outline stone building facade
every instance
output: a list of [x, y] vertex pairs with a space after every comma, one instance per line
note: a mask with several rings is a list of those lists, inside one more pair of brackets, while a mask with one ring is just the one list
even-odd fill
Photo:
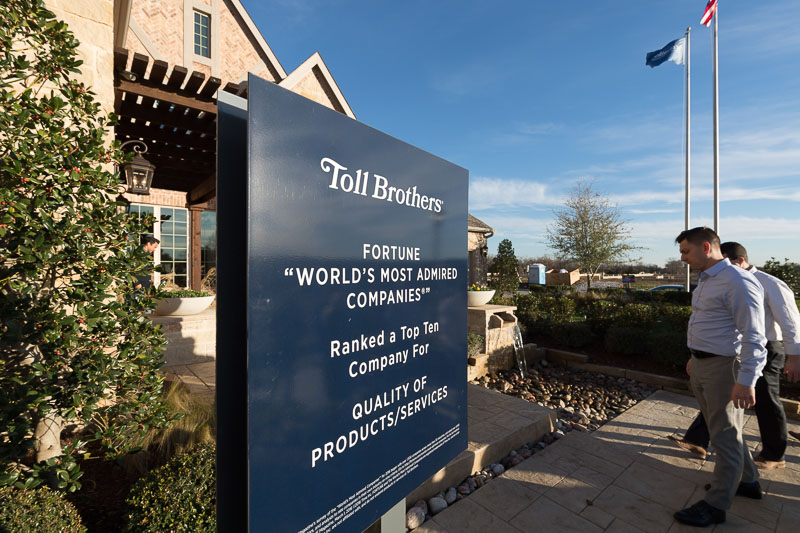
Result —
[[[194, 120], [215, 112], [215, 88], [245, 87], [238, 92], [246, 96], [245, 79], [252, 73], [353, 118], [354, 114], [320, 55], [317, 51], [290, 73], [285, 70], [239, 0], [45, 0], [46, 6], [67, 24], [80, 43], [81, 79], [91, 87], [106, 112], [117, 112], [129, 127], [123, 132], [122, 122], [109, 137], [120, 141], [139, 140], [150, 148], [144, 157], [164, 161], [163, 154], [153, 152], [165, 146], [162, 129], [160, 140], [154, 126], [160, 115], [168, 117], [170, 109], [188, 100], [187, 110], [194, 112]], [[198, 288], [203, 278], [215, 264], [216, 231], [214, 186], [216, 169], [214, 153], [199, 168], [189, 152], [186, 163], [193, 163], [195, 183], [176, 185], [176, 179], [164, 179], [165, 165], [157, 163], [150, 195], [124, 194], [133, 212], [154, 214], [157, 220], [152, 233], [163, 241], [154, 259], [178, 286]], [[142, 117], [130, 117], [133, 100], [153, 102]], [[158, 96], [130, 93], [131, 82], [138, 83]], [[160, 62], [163, 84], [151, 82], [153, 71]], [[186, 76], [179, 84], [169, 82], [176, 71]], [[147, 63], [146, 71], [137, 73], [136, 61]], [[191, 100], [197, 97], [197, 109], [192, 109]], [[165, 121], [171, 126], [177, 113]], [[197, 189], [203, 189], [202, 199], [198, 199]], [[204, 93], [200, 86], [213, 87]], [[215, 150], [213, 136], [208, 144]], [[119, 57], [129, 58], [120, 65]], [[185, 132], [176, 130], [175, 137]], [[132, 129], [131, 122], [140, 122]]]
[[482, 285], [486, 285], [487, 281], [488, 257], [488, 239], [493, 235], [494, 231], [489, 225], [471, 215], [468, 215], [468, 285], [477, 284]]

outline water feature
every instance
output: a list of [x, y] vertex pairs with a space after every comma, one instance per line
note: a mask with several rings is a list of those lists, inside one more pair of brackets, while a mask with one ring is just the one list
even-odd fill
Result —
[[525, 379], [527, 373], [528, 373], [526, 357], [525, 356], [522, 336], [519, 326], [515, 324], [513, 327], [513, 349], [515, 354], [517, 365], [519, 369], [521, 378]]

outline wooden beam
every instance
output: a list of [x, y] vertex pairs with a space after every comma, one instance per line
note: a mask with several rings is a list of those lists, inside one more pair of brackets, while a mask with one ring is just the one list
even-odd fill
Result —
[[115, 131], [119, 135], [145, 139], [169, 146], [173, 145], [190, 146], [195, 149], [210, 151], [216, 151], [216, 139], [212, 136], [201, 137], [199, 134], [194, 134], [187, 135], [184, 130], [173, 131], [173, 128], [166, 127], [162, 129], [157, 126], [146, 126], [141, 122], [133, 123], [118, 124]]
[[126, 66], [127, 66], [128, 50], [123, 48], [114, 48], [114, 70], [118, 72], [125, 70]]
[[217, 106], [215, 102], [206, 102], [187, 96], [180, 95], [165, 89], [147, 86], [135, 82], [131, 82], [123, 79], [117, 79], [117, 91], [121, 91], [133, 95], [138, 95], [155, 99], [172, 104], [191, 108], [215, 115], [217, 112]]
[[213, 98], [217, 90], [221, 84], [221, 79], [216, 77], [211, 76], [208, 80], [205, 85], [199, 93], [200, 97], [207, 98]]
[[131, 71], [136, 74], [138, 80], [144, 80], [146, 72], [149, 62], [150, 57], [143, 54], [138, 53], [134, 53], [133, 60], [131, 67]]
[[169, 76], [169, 80], [167, 84], [168, 89], [175, 91], [179, 90], [184, 80], [188, 73], [188, 70], [184, 67], [178, 66], [174, 66], [172, 71]]
[[169, 66], [167, 62], [162, 60], [156, 60], [150, 73], [149, 79], [148, 81], [156, 87], [161, 85], [165, 77]]
[[148, 121], [153, 125], [163, 125], [184, 130], [189, 130], [203, 133], [212, 134], [215, 129], [215, 122], [202, 119], [188, 119], [182, 112], [183, 107], [177, 107], [172, 111], [168, 111], [166, 107], [158, 109], [146, 108], [126, 99], [124, 100], [116, 111], [118, 115], [134, 119], [138, 122]]
[[213, 173], [187, 193], [187, 204], [192, 205], [205, 202], [216, 196], [216, 172]]
[[196, 93], [205, 80], [205, 74], [201, 72], [195, 71], [191, 73], [190, 77], [183, 90], [184, 91], [196, 97]]

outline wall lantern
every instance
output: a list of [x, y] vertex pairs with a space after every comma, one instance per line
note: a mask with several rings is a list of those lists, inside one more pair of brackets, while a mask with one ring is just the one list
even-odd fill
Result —
[[120, 147], [122, 149], [129, 144], [134, 144], [133, 149], [136, 154], [132, 160], [123, 164], [122, 170], [127, 184], [127, 192], [144, 195], [149, 195], [155, 168], [155, 166], [140, 155], [147, 152], [148, 147], [144, 142], [137, 140], [130, 140], [123, 143]]

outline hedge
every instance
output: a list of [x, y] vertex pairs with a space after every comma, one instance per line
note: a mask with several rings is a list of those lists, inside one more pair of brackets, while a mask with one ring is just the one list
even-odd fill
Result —
[[215, 445], [211, 444], [203, 444], [183, 454], [174, 457], [162, 467], [152, 471], [133, 486], [126, 502], [129, 508], [126, 518], [126, 533], [159, 533], [163, 532], [184, 533], [216, 533]]
[[37, 489], [19, 489], [8, 487], [0, 487], [0, 532], [17, 533], [81, 533], [86, 531], [77, 510], [72, 503], [66, 500], [63, 493], [51, 490], [45, 486]]

